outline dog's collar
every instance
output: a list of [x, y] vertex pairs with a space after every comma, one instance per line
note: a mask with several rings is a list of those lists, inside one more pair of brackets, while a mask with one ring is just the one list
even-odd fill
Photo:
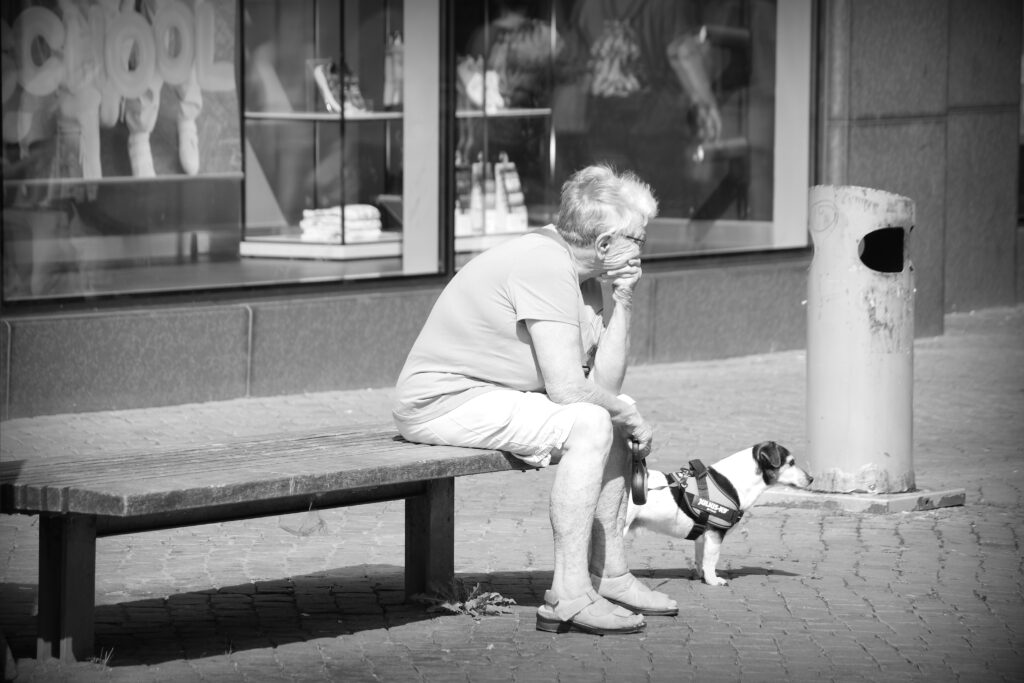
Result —
[[703, 534], [709, 526], [724, 531], [729, 529], [742, 518], [743, 512], [739, 507], [738, 495], [732, 483], [712, 467], [707, 467], [699, 460], [692, 460], [680, 471], [668, 474], [670, 488], [679, 508], [693, 520], [694, 526], [687, 538], [691, 541]]

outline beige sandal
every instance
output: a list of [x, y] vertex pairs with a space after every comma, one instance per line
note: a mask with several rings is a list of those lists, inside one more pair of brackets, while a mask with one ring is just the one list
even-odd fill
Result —
[[626, 609], [614, 605], [604, 599], [595, 590], [589, 590], [583, 595], [570, 600], [560, 600], [553, 591], [549, 590], [545, 592], [545, 604], [538, 608], [536, 630], [558, 633], [564, 633], [574, 630], [592, 634], [603, 635], [638, 633], [645, 629], [646, 624], [643, 618]]
[[676, 616], [678, 612], [678, 604], [663, 593], [649, 589], [629, 572], [618, 577], [601, 577], [591, 574], [591, 578], [599, 594], [609, 601], [639, 614], [650, 616]]

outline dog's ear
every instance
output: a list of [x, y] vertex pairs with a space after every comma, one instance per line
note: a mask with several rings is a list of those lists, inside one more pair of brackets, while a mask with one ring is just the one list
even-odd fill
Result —
[[760, 466], [764, 469], [779, 469], [788, 453], [786, 449], [773, 441], [758, 443], [754, 448], [754, 456]]

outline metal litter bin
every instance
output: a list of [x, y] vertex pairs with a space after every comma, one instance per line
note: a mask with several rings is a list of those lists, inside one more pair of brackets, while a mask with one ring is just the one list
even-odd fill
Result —
[[809, 274], [807, 310], [807, 398], [808, 468], [814, 479], [813, 489], [831, 492], [895, 493], [914, 490], [912, 425], [914, 312], [913, 268], [908, 255], [909, 235], [915, 223], [915, 204], [911, 199], [879, 190], [848, 186], [818, 186], [811, 188], [809, 219], [814, 252]]

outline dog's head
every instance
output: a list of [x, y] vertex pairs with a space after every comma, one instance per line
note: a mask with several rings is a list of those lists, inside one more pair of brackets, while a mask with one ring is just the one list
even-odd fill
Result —
[[781, 484], [802, 488], [807, 488], [813, 480], [811, 476], [795, 464], [795, 459], [787, 448], [772, 441], [757, 443], [751, 450], [766, 485]]

